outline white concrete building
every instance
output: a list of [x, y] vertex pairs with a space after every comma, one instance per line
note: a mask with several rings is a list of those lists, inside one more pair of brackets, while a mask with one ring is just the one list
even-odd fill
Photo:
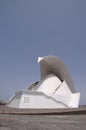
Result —
[[49, 108], [47, 109], [54, 108], [77, 108], [79, 105], [80, 97], [80, 93], [76, 93], [74, 87], [72, 79], [68, 70], [64, 63], [58, 58], [54, 56], [47, 56], [43, 58], [41, 57], [38, 58], [38, 63], [40, 63], [41, 76], [41, 80], [38, 82], [36, 82], [29, 86], [28, 89], [18, 91], [15, 95], [11, 97], [7, 105], [8, 107], [19, 108], [27, 108], [40, 109], [44, 109]]

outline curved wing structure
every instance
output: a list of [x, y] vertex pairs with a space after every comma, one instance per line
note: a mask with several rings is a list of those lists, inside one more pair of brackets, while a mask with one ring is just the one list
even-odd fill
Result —
[[64, 61], [62, 61], [58, 58], [55, 56], [47, 56], [43, 58], [40, 58], [39, 56], [38, 61], [40, 64], [41, 75], [41, 79], [48, 75], [52, 73], [53, 74], [57, 76], [61, 81], [64, 81], [65, 80], [69, 87], [72, 92], [75, 92], [73, 81], [69, 72], [66, 66], [63, 62]]

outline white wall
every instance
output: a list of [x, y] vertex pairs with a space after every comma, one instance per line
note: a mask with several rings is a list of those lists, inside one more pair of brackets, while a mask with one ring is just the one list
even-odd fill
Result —
[[69, 106], [72, 107], [76, 108], [79, 107], [80, 97], [80, 93], [74, 93], [70, 96], [72, 96], [72, 99]]
[[78, 107], [79, 105], [80, 93], [78, 93], [72, 94], [68, 96], [69, 95], [61, 95], [57, 94], [59, 95], [53, 94], [44, 94], [41, 92], [34, 92], [28, 91], [30, 92], [25, 91], [21, 91], [18, 96], [18, 93], [17, 93], [12, 100], [8, 105], [8, 107], [21, 108], [35, 108], [33, 109], [38, 108], [42, 109], [45, 108], [63, 108], [74, 107]]
[[22, 95], [15, 94], [15, 96], [11, 99], [7, 105], [9, 107], [19, 108], [20, 103], [21, 99], [21, 97]]
[[[30, 95], [24, 94], [23, 93], [19, 107], [20, 108], [41, 108], [39, 109], [46, 108], [65, 108], [67, 107], [63, 104], [55, 100], [51, 100], [53, 99], [48, 96], [42, 95], [38, 95], [32, 94], [34, 95], [30, 94], [32, 95], [28, 94]], [[25, 103], [24, 100], [25, 97], [28, 97], [29, 98], [29, 102]]]

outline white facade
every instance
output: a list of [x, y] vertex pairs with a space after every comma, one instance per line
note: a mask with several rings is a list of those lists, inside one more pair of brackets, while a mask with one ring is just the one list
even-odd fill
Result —
[[[38, 58], [38, 62], [40, 63], [41, 71], [41, 80], [38, 82], [33, 83], [28, 89], [19, 91], [20, 92], [16, 92], [16, 94], [10, 99], [8, 104], [7, 105], [8, 107], [19, 108], [27, 108], [40, 109], [44, 109], [49, 108], [47, 109], [54, 108], [77, 108], [79, 105], [80, 97], [80, 93], [77, 93], [75, 92], [71, 77], [67, 69], [62, 61], [60, 63], [60, 59], [57, 58], [53, 56], [49, 56], [42, 58]], [[52, 62], [53, 60], [53, 64]], [[55, 70], [56, 68], [56, 72]]]

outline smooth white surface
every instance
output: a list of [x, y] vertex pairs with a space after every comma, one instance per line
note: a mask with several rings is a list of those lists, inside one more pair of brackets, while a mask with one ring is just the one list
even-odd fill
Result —
[[47, 76], [40, 81], [37, 85], [38, 89], [36, 91], [40, 92], [49, 93], [53, 93], [55, 90], [56, 89], [61, 85], [61, 82], [58, 77], [53, 74], [51, 74]]
[[79, 93], [75, 93], [71, 94], [72, 98], [72, 99], [69, 106], [71, 107], [78, 108], [79, 107], [80, 95], [80, 91]]
[[59, 87], [57, 91], [55, 91], [55, 94], [68, 95], [68, 96], [72, 94], [72, 93], [67, 84], [66, 81], [63, 81], [60, 87]]
[[[44, 95], [29, 95], [29, 103], [24, 103], [24, 97], [27, 95], [22, 95], [22, 101], [20, 105], [19, 104], [19, 108], [38, 108], [42, 109], [43, 108], [62, 108], [60, 107], [65, 108], [65, 105], [61, 103], [58, 102], [58, 103], [50, 98]], [[57, 106], [57, 104], [58, 104], [58, 105]]]
[[38, 63], [44, 58], [42, 57], [38, 57]]

